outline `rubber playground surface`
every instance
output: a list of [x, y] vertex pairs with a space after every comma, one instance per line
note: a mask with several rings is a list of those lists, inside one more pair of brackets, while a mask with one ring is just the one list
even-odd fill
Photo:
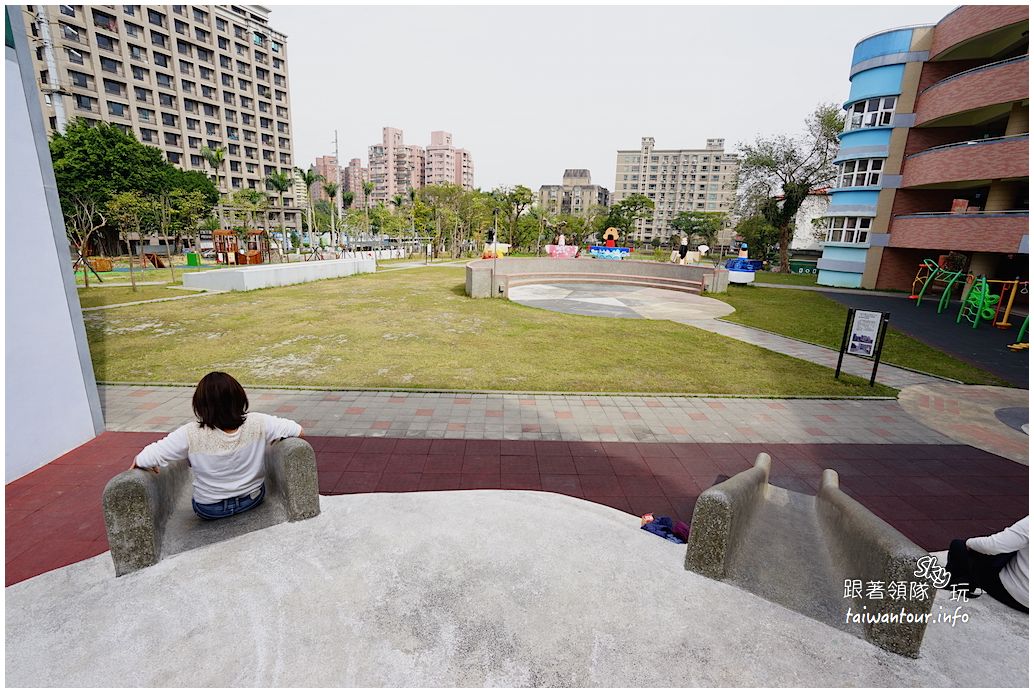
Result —
[[847, 306], [865, 310], [891, 312], [890, 326], [908, 335], [959, 359], [990, 371], [1013, 386], [1026, 388], [1029, 380], [1029, 352], [1012, 352], [1006, 346], [1015, 342], [1024, 316], [1014, 311], [1010, 319], [1012, 327], [1008, 329], [997, 329], [987, 322], [981, 322], [976, 329], [964, 321], [956, 323], [959, 301], [952, 302], [941, 314], [937, 313], [938, 293], [934, 291], [918, 306], [906, 297], [872, 296], [822, 291], [823, 295]]

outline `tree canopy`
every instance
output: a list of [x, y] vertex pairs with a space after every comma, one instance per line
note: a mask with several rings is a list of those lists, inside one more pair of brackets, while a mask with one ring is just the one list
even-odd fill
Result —
[[838, 135], [843, 127], [841, 109], [834, 104], [820, 104], [806, 120], [803, 132], [795, 136], [758, 137], [754, 142], [740, 145], [739, 187], [738, 210], [742, 217], [761, 216], [779, 232], [779, 252], [780, 266], [783, 271], [789, 271], [789, 246], [793, 237], [794, 219], [810, 191], [831, 184], [836, 172], [833, 162], [839, 147]]

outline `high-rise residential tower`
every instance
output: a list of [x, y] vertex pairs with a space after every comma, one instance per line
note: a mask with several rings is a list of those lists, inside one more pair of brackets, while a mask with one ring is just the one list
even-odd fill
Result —
[[[735, 185], [738, 169], [737, 156], [724, 152], [724, 139], [708, 139], [704, 149], [656, 150], [654, 137], [643, 137], [640, 150], [618, 150], [613, 202], [617, 203], [635, 193], [643, 194], [654, 201], [655, 207], [652, 217], [637, 222], [633, 236], [635, 240], [648, 242], [656, 237], [666, 241], [674, 232], [668, 224], [680, 212], [732, 212], [735, 201]], [[731, 235], [731, 228], [726, 228], [719, 236], [720, 242], [726, 242]]]
[[470, 154], [466, 150], [453, 147], [451, 133], [440, 131], [432, 131], [431, 136], [431, 142], [426, 151], [426, 158], [424, 178], [424, 185], [448, 183], [458, 185], [468, 190], [473, 189], [473, 164]]
[[[74, 117], [107, 122], [134, 133], [141, 142], [160, 148], [170, 162], [186, 170], [204, 171], [215, 179], [202, 154], [202, 148], [224, 149], [225, 159], [218, 179], [222, 194], [248, 188], [266, 190], [265, 176], [278, 171], [292, 172], [293, 165], [286, 36], [268, 25], [269, 9], [263, 6], [154, 5], [22, 5], [41, 93], [42, 110], [50, 131], [62, 131]], [[298, 216], [289, 209], [286, 224], [297, 229]], [[284, 201], [289, 208], [298, 205], [290, 191]]]

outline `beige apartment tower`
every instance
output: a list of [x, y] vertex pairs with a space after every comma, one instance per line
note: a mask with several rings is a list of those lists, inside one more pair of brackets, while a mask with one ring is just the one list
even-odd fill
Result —
[[473, 189], [473, 165], [471, 156], [466, 150], [453, 147], [451, 133], [440, 131], [432, 131], [431, 136], [431, 143], [426, 150], [426, 160], [424, 178], [424, 185], [445, 184], [457, 184], [467, 191]]
[[[640, 150], [618, 150], [613, 201], [617, 203], [635, 193], [644, 194], [655, 202], [653, 217], [639, 221], [633, 234], [634, 241], [648, 242], [657, 237], [666, 242], [675, 232], [668, 224], [680, 212], [733, 212], [738, 163], [735, 155], [724, 153], [724, 139], [708, 139], [704, 149], [656, 149], [653, 137], [643, 137]], [[720, 242], [727, 243], [731, 237], [731, 218], [719, 238]]]
[[[40, 86], [43, 112], [50, 131], [61, 131], [76, 117], [111, 123], [135, 134], [140, 141], [159, 148], [173, 165], [215, 176], [201, 154], [202, 147], [223, 148], [226, 157], [218, 180], [224, 195], [246, 188], [269, 190], [264, 179], [273, 172], [293, 172], [293, 155], [288, 78], [286, 36], [268, 26], [269, 10], [263, 6], [152, 5], [27, 5], [22, 7]], [[285, 196], [288, 227], [299, 231], [300, 216], [296, 214], [297, 196], [290, 190]]]
[[403, 130], [386, 126], [383, 131], [381, 144], [370, 146], [368, 154], [370, 180], [375, 186], [370, 199], [371, 204], [388, 204], [397, 193], [407, 197], [409, 189], [418, 189], [424, 185], [425, 153], [422, 147], [414, 145], [406, 145], [403, 140]]
[[539, 204], [550, 212], [556, 214], [571, 214], [583, 217], [587, 217], [593, 208], [600, 206], [605, 207], [610, 204], [610, 192], [604, 187], [592, 184], [590, 171], [586, 169], [567, 169], [564, 173], [561, 185], [542, 185], [539, 191]]

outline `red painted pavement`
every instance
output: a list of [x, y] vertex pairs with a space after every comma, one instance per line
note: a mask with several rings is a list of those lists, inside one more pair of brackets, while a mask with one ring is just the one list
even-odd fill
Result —
[[[932, 550], [945, 549], [952, 538], [992, 533], [1028, 514], [1028, 468], [965, 445], [661, 444], [340, 437], [309, 437], [317, 456], [321, 494], [472, 489], [514, 489], [547, 491], [579, 497], [637, 515], [649, 512], [690, 521], [698, 493], [722, 479], [748, 468], [759, 451], [769, 452], [773, 459], [771, 483], [796, 491], [814, 494], [824, 467], [838, 470], [842, 488], [922, 547]], [[6, 486], [6, 586], [108, 550], [100, 497], [107, 480], [128, 467], [138, 450], [164, 433], [107, 433]]]

